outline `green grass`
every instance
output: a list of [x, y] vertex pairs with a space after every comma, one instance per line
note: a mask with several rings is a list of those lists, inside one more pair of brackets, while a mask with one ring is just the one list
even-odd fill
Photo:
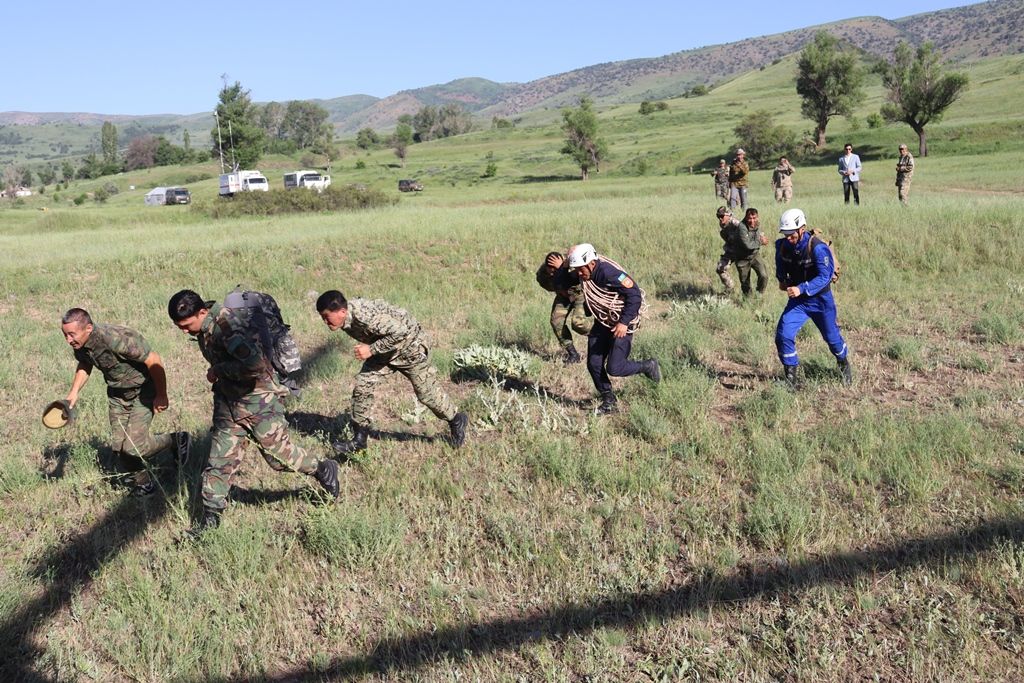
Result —
[[[104, 205], [55, 203], [47, 196], [0, 208], [0, 409], [6, 414], [0, 445], [0, 669], [6, 679], [192, 681], [323, 679], [848, 680], [866, 673], [897, 680], [1014, 679], [1023, 647], [1017, 611], [1024, 580], [1020, 406], [1024, 395], [1020, 270], [1024, 205], [1018, 174], [1019, 138], [992, 141], [1019, 123], [1020, 90], [1004, 59], [977, 64], [977, 86], [932, 133], [932, 155], [921, 161], [908, 208], [897, 205], [888, 155], [907, 129], [857, 130], [856, 144], [884, 155], [867, 159], [862, 207], [844, 207], [832, 165], [798, 167], [796, 203], [838, 246], [845, 273], [834, 289], [855, 372], [855, 386], [842, 387], [833, 359], [811, 325], [798, 341], [808, 383], [796, 394], [782, 387], [772, 334], [785, 297], [775, 289], [747, 301], [722, 295], [713, 269], [721, 248], [709, 179], [687, 167], [729, 149], [734, 103], [745, 93], [753, 106], [787, 101], [785, 61], [645, 119], [630, 105], [602, 112], [614, 159], [586, 184], [560, 156], [557, 126], [538, 117], [528, 126], [413, 146], [408, 169], [392, 168], [388, 151], [345, 157], [333, 171], [336, 183], [361, 182], [397, 197], [397, 177], [419, 176], [428, 188], [391, 206], [359, 211], [211, 220], [197, 207], [144, 207], [139, 187], [163, 183], [167, 173], [208, 173], [212, 167], [154, 170], [115, 179], [125, 187]], [[327, 432], [344, 424], [357, 364], [347, 337], [329, 334], [312, 308], [317, 294], [330, 288], [387, 300], [411, 310], [433, 339], [433, 358], [445, 380], [458, 369], [457, 351], [477, 345], [515, 351], [517, 382], [467, 378], [447, 386], [471, 419], [468, 444], [457, 452], [437, 440], [448, 428], [416, 406], [400, 377], [386, 385], [373, 410], [381, 431], [421, 438], [374, 438], [365, 454], [342, 467], [342, 500], [325, 506], [300, 475], [276, 475], [248, 450], [235, 501], [203, 545], [177, 544], [192, 508], [195, 470], [166, 482], [167, 500], [127, 500], [105, 469], [106, 403], [98, 376], [85, 387], [73, 427], [50, 433], [38, 421], [42, 406], [67, 392], [74, 361], [59, 332], [59, 317], [70, 305], [142, 330], [167, 365], [171, 408], [155, 420], [158, 431], [191, 430], [199, 460], [208, 452], [210, 400], [202, 357], [166, 317], [167, 298], [185, 286], [217, 299], [239, 283], [274, 293], [308, 363], [303, 396], [288, 407], [306, 427], [292, 434], [304, 447], [326, 453]], [[666, 380], [656, 388], [641, 377], [618, 382], [621, 412], [605, 419], [592, 415], [593, 387], [583, 366], [564, 366], [547, 322], [551, 302], [532, 277], [545, 252], [585, 239], [626, 266], [647, 293], [652, 309], [634, 343], [634, 357], [659, 357]], [[755, 171], [752, 198], [770, 229], [782, 211], [769, 198], [766, 173]], [[196, 203], [214, 201], [215, 180], [195, 183]], [[631, 175], [630, 159], [653, 154], [647, 175]], [[260, 165], [266, 173], [294, 166], [294, 160], [273, 157]], [[500, 169], [495, 179], [479, 179], [489, 151]], [[787, 125], [800, 125], [792, 106], [778, 106]], [[840, 119], [830, 141], [855, 134]], [[98, 186], [75, 182], [68, 197]]]

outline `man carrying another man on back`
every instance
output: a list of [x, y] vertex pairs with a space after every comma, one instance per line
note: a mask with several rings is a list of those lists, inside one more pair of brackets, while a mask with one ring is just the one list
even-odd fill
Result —
[[586, 314], [582, 290], [578, 276], [569, 272], [563, 255], [559, 252], [549, 252], [536, 274], [537, 283], [547, 291], [555, 293], [550, 316], [550, 325], [564, 352], [563, 362], [568, 365], [581, 362], [582, 358], [574, 346], [572, 332], [582, 335], [588, 335], [594, 320]]
[[732, 291], [734, 287], [728, 268], [730, 263], [735, 265], [740, 281], [742, 293], [746, 296], [751, 293], [750, 275], [752, 269], [757, 275], [757, 292], [762, 293], [767, 288], [768, 278], [767, 270], [759, 255], [760, 247], [768, 243], [768, 238], [759, 230], [759, 215], [756, 208], [747, 208], [743, 222], [736, 222], [727, 208], [723, 206], [717, 210], [720, 223], [720, 235], [724, 242], [723, 252], [716, 270], [727, 291]]

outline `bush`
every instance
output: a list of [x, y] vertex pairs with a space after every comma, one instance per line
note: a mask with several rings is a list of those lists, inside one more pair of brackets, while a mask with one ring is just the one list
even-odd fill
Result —
[[482, 177], [487, 178], [492, 178], [496, 176], [497, 172], [497, 166], [495, 162], [491, 162], [487, 164], [487, 165], [483, 173]]
[[866, 117], [867, 126], [871, 129], [877, 129], [883, 127], [885, 122], [883, 117], [877, 112]]
[[456, 374], [462, 377], [485, 379], [492, 377], [500, 379], [504, 378], [525, 379], [529, 376], [534, 358], [529, 354], [518, 349], [501, 347], [472, 345], [466, 348], [456, 350], [453, 354], [453, 364], [456, 369]]
[[205, 173], [199, 173], [186, 176], [184, 180], [184, 184], [187, 184], [204, 181], [213, 177], [211, 174]]
[[356, 161], [355, 165], [355, 169], [358, 170], [362, 170], [366, 168], [366, 164], [364, 160], [360, 159]]
[[84, 204], [88, 197], [85, 193], [83, 193], [74, 198], [73, 203], [77, 206]]
[[95, 202], [100, 203], [105, 203], [110, 195], [105, 188], [98, 188], [93, 194], [93, 198]]
[[239, 193], [229, 198], [222, 198], [208, 205], [203, 205], [197, 208], [207, 213], [213, 218], [224, 218], [240, 216], [266, 216], [293, 213], [365, 209], [396, 204], [398, 200], [386, 195], [381, 191], [361, 186], [349, 186], [341, 187], [330, 187], [319, 193], [309, 190], [289, 190], [277, 189], [266, 192], [247, 192]]

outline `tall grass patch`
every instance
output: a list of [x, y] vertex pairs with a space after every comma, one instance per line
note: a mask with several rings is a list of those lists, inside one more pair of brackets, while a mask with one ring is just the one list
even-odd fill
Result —
[[381, 509], [371, 510], [356, 508], [340, 509], [336, 507], [313, 508], [302, 521], [303, 546], [308, 552], [349, 569], [361, 569], [391, 562], [399, 554], [407, 523], [395, 512]]

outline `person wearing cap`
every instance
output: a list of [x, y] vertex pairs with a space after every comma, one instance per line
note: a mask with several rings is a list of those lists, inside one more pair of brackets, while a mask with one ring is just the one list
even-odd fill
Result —
[[728, 203], [730, 195], [730, 184], [729, 180], [730, 170], [724, 158], [720, 160], [717, 168], [713, 169], [710, 173], [713, 179], [716, 197], [720, 198], [724, 201]]
[[776, 273], [780, 290], [785, 291], [789, 299], [777, 325], [775, 341], [787, 383], [795, 389], [798, 385], [797, 371], [799, 359], [795, 344], [797, 334], [809, 318], [813, 321], [835, 357], [845, 385], [852, 384], [852, 370], [848, 357], [849, 350], [836, 322], [837, 312], [831, 289], [835, 267], [830, 246], [807, 231], [805, 215], [801, 209], [789, 209], [780, 217], [779, 232], [783, 236], [776, 241]]
[[610, 259], [598, 255], [592, 244], [582, 243], [571, 248], [568, 255], [569, 267], [582, 280], [584, 296], [595, 321], [588, 337], [588, 370], [602, 401], [595, 411], [598, 416], [616, 411], [617, 399], [609, 377], [627, 377], [641, 373], [657, 384], [661, 379], [660, 365], [656, 359], [634, 361], [629, 358], [633, 334], [638, 330], [645, 304], [643, 291], [621, 266]]
[[788, 160], [787, 157], [783, 156], [773, 171], [771, 185], [774, 191], [775, 201], [783, 203], [789, 203], [793, 195], [793, 187], [792, 176], [794, 169]]
[[735, 209], [737, 205], [744, 209], [747, 207], [747, 197], [749, 166], [746, 160], [745, 152], [742, 148], [738, 148], [729, 172], [730, 192], [729, 207]]
[[734, 264], [738, 274], [743, 295], [748, 297], [751, 292], [751, 271], [755, 271], [757, 278], [756, 290], [759, 295], [766, 290], [768, 283], [768, 271], [759, 254], [760, 248], [768, 243], [768, 238], [760, 231], [758, 210], [754, 208], [747, 208], [743, 221], [738, 223], [734, 222], [727, 228], [723, 228], [721, 235], [726, 244], [725, 249], [729, 259]]
[[196, 340], [201, 353], [209, 365], [206, 376], [213, 392], [213, 412], [209, 458], [203, 471], [201, 491], [203, 510], [187, 534], [196, 540], [208, 530], [219, 526], [221, 516], [228, 504], [229, 492], [243, 461], [246, 440], [254, 442], [267, 464], [275, 471], [296, 471], [314, 478], [333, 499], [339, 496], [338, 462], [310, 454], [291, 440], [282, 402], [290, 393], [263, 350], [258, 330], [251, 320], [251, 309], [243, 308], [233, 309], [216, 302], [204, 300], [196, 291], [186, 289], [175, 293], [168, 302], [168, 314], [176, 327]]
[[544, 261], [536, 272], [536, 281], [544, 289], [555, 294], [550, 315], [550, 325], [563, 350], [563, 362], [567, 365], [582, 362], [582, 358], [574, 345], [572, 333], [588, 335], [593, 323], [593, 318], [587, 315], [579, 278], [575, 273], [569, 273], [567, 261], [561, 252], [553, 251], [547, 254]]
[[843, 181], [844, 200], [845, 204], [849, 204], [851, 191], [853, 195], [855, 204], [859, 206], [859, 187], [860, 175], [862, 167], [860, 157], [853, 152], [853, 148], [850, 143], [846, 143], [844, 147], [844, 155], [838, 158], [838, 172], [841, 176]]
[[69, 411], [75, 407], [81, 391], [95, 367], [99, 369], [107, 386], [108, 414], [112, 434], [110, 447], [124, 470], [135, 473], [130, 479], [132, 495], [140, 496], [155, 493], [156, 485], [148, 471], [150, 463], [158, 463], [158, 456], [173, 452], [180, 464], [187, 460], [191, 436], [186, 432], [153, 435], [150, 430], [154, 414], [165, 411], [169, 403], [166, 388], [166, 375], [161, 357], [140, 333], [130, 328], [118, 325], [94, 323], [89, 313], [81, 308], [71, 308], [61, 318], [63, 337], [71, 347], [77, 363], [70, 390], [66, 398]]
[[915, 165], [913, 156], [910, 153], [906, 144], [900, 144], [898, 149], [899, 153], [899, 158], [896, 165], [896, 183], [898, 199], [903, 205], [908, 205], [908, 197]]

